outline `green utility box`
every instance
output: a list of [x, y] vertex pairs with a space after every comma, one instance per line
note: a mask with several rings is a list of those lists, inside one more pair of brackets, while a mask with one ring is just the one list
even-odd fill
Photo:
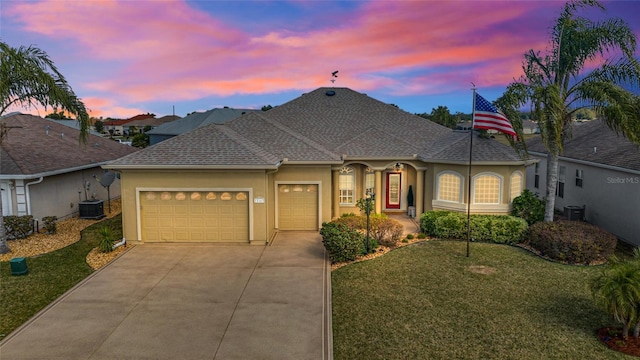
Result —
[[26, 259], [22, 257], [18, 257], [20, 258], [14, 258], [10, 260], [10, 263], [12, 275], [23, 275], [28, 273], [28, 269], [26, 261]]

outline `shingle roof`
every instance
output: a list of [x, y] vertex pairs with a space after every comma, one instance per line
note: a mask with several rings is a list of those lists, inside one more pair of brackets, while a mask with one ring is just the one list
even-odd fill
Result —
[[155, 118], [151, 117], [143, 119], [135, 120], [128, 122], [126, 125], [130, 127], [134, 126], [142, 128], [146, 126], [150, 126], [157, 127], [170, 122], [180, 119], [179, 116], [172, 115], [168, 115], [160, 118]]
[[[572, 138], [566, 141], [564, 145], [564, 152], [560, 155], [563, 157], [634, 170], [640, 170], [640, 147], [632, 143], [623, 136], [618, 134], [609, 128], [600, 120], [594, 120], [586, 122], [574, 124]], [[527, 145], [528, 150], [536, 152], [547, 153], [540, 136], [528, 140]]]
[[69, 169], [107, 162], [137, 151], [137, 148], [121, 144], [112, 140], [89, 134], [86, 146], [79, 142], [79, 130], [45, 119], [31, 115], [23, 114], [17, 114], [0, 118], [0, 122], [6, 126], [15, 127], [9, 130], [0, 145], [0, 176], [4, 177], [32, 175], [39, 175], [45, 173], [62, 173]]
[[[277, 162], [286, 159], [290, 161], [313, 163], [341, 163], [343, 158], [380, 159], [394, 158], [403, 159], [416, 157], [424, 161], [468, 161], [468, 133], [459, 133], [347, 88], [320, 88], [266, 112], [251, 112], [220, 125], [208, 125], [164, 141], [135, 154], [114, 162], [109, 166], [118, 167], [183, 165], [188, 166], [276, 166]], [[498, 162], [521, 162], [517, 155], [510, 147], [493, 140], [474, 143], [474, 160]], [[232, 138], [221, 129], [229, 129], [239, 137]], [[256, 159], [257, 148], [264, 152]], [[171, 125], [187, 119], [185, 118], [166, 125]]]
[[219, 108], [216, 108], [205, 112], [196, 112], [178, 120], [163, 124], [146, 133], [153, 135], [178, 135], [189, 131], [199, 127], [211, 124], [221, 124], [247, 113], [261, 110], [249, 109]]

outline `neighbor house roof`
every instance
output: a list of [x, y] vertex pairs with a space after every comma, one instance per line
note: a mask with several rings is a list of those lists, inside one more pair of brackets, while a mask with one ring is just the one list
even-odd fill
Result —
[[[197, 167], [220, 167], [245, 166], [270, 168], [279, 166], [280, 162], [299, 163], [324, 163], [339, 164], [349, 160], [371, 160], [382, 159], [406, 160], [415, 159], [428, 162], [433, 160], [460, 163], [468, 162], [469, 133], [457, 132], [347, 88], [320, 88], [265, 112], [260, 111], [247, 113], [223, 124], [211, 124], [169, 139], [111, 163], [109, 168], [178, 166]], [[474, 161], [496, 163], [524, 163], [510, 147], [493, 140], [474, 142]], [[186, 117], [169, 125], [185, 120]]]
[[104, 163], [132, 153], [139, 149], [129, 146], [120, 144], [112, 140], [89, 134], [88, 133], [86, 145], [79, 143], [79, 130], [40, 117], [24, 114], [17, 114], [0, 118], [0, 123], [10, 128], [0, 145], [0, 178], [27, 178], [37, 176], [44, 176], [67, 172], [73, 169], [100, 165]]
[[151, 117], [143, 119], [135, 120], [128, 122], [126, 125], [130, 127], [134, 126], [142, 128], [146, 126], [158, 127], [164, 124], [175, 121], [182, 118], [175, 115], [169, 115], [158, 118]]
[[221, 124], [247, 113], [261, 110], [249, 109], [219, 108], [216, 108], [205, 112], [196, 112], [175, 121], [170, 122], [157, 127], [146, 133], [153, 135], [178, 135], [189, 131], [199, 127], [211, 124]]
[[[617, 133], [609, 128], [600, 120], [594, 120], [586, 122], [575, 123], [573, 127], [573, 133], [571, 139], [565, 141], [562, 157], [611, 166], [635, 170], [640, 170], [640, 147], [634, 144], [622, 135]], [[543, 153], [548, 153], [540, 136], [528, 140], [527, 147], [529, 151]]]

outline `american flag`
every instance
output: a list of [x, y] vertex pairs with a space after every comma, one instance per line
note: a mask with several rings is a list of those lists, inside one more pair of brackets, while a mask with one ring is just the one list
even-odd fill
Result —
[[473, 121], [473, 128], [477, 129], [496, 130], [507, 134], [516, 137], [517, 135], [509, 120], [494, 106], [488, 101], [478, 94], [476, 92], [475, 97], [475, 105]]

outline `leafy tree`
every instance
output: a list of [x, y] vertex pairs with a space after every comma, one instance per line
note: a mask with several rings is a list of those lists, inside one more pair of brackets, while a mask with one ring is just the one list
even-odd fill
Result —
[[[82, 101], [76, 96], [71, 87], [46, 53], [42, 50], [33, 46], [14, 48], [5, 43], [0, 41], [0, 115], [13, 106], [28, 108], [39, 106], [52, 107], [76, 116], [76, 119], [80, 125], [80, 141], [86, 144], [89, 124], [89, 119], [87, 111]], [[0, 201], [0, 255], [10, 251], [6, 239], [6, 235], [2, 213], [2, 206]]]
[[437, 108], [433, 108], [431, 112], [430, 117], [431, 121], [435, 122], [441, 125], [454, 129], [456, 128], [458, 122], [454, 116], [450, 112], [447, 106], [438, 106]]
[[[548, 152], [547, 161], [547, 179], [545, 221], [553, 221], [558, 173], [558, 157], [562, 153], [564, 142], [572, 136], [572, 116], [580, 109], [589, 108], [602, 117], [609, 127], [624, 135], [632, 142], [640, 143], [640, 98], [626, 89], [640, 87], [640, 63], [634, 57], [637, 37], [623, 20], [615, 18], [597, 22], [576, 15], [578, 8], [595, 7], [605, 10], [596, 0], [574, 0], [567, 3], [552, 29], [548, 49], [544, 54], [530, 49], [524, 56], [523, 67], [524, 74], [517, 80], [509, 85], [505, 93], [496, 103], [513, 122], [516, 132], [522, 135], [522, 123], [519, 116], [519, 108], [530, 102], [534, 119], [538, 121], [542, 140]], [[607, 59], [610, 54], [621, 54], [615, 59]], [[511, 144], [518, 149], [517, 144]]]
[[63, 111], [57, 112], [54, 110], [55, 111], [51, 113], [46, 115], [45, 117], [50, 119], [59, 120], [69, 120], [72, 118], [67, 117]]
[[274, 107], [270, 105], [266, 105], [262, 107], [261, 110], [263, 111], [267, 111], [273, 108]]
[[149, 146], [150, 144], [149, 136], [145, 133], [140, 133], [133, 136], [131, 145], [140, 148], [144, 148]]
[[135, 126], [130, 126], [129, 129], [129, 134], [130, 136], [134, 135], [138, 133], [138, 128]]
[[94, 128], [96, 132], [101, 133], [104, 131], [104, 123], [100, 120], [96, 120], [94, 124]]
[[148, 125], [146, 125], [145, 127], [144, 125], [143, 132], [144, 133], [145, 133], [153, 129], [152, 126]]

